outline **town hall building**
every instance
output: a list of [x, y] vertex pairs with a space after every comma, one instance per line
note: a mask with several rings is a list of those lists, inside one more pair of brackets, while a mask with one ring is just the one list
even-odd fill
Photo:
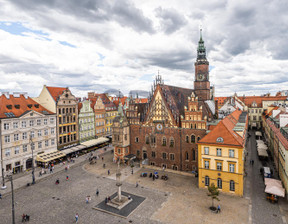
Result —
[[207, 122], [212, 121], [215, 117], [217, 113], [214, 98], [214, 93], [209, 80], [209, 63], [206, 57], [206, 51], [201, 33], [197, 51], [197, 59], [195, 63], [195, 73], [194, 90], [175, 86], [165, 85], [160, 75], [158, 74], [154, 83], [151, 94], [147, 103], [143, 104], [138, 104], [131, 98], [129, 102], [129, 107], [126, 112], [126, 116], [129, 124], [129, 134], [130, 144], [126, 143], [126, 147], [121, 147], [121, 143], [119, 139], [119, 118], [114, 120], [113, 126], [117, 131], [113, 131], [114, 159], [119, 158], [124, 161], [134, 157], [140, 160], [145, 164], [177, 170], [188, 171], [196, 170], [198, 165], [197, 158], [197, 142], [206, 135], [207, 126]]

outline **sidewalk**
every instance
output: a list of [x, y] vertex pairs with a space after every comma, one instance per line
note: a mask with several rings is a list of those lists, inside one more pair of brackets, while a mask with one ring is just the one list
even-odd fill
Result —
[[[23, 188], [23, 187], [27, 187], [27, 183], [31, 184], [32, 180], [32, 171], [28, 172], [26, 172], [19, 174], [15, 174], [16, 178], [15, 179], [13, 174], [13, 185], [14, 191]], [[40, 171], [39, 167], [37, 170], [35, 167], [35, 184], [52, 176], [60, 172], [65, 170], [66, 165], [60, 164], [54, 165], [54, 169], [53, 173], [43, 174], [43, 175], [39, 177], [39, 172], [36, 170]], [[76, 160], [75, 161], [74, 163], [69, 163], [70, 168], [68, 169], [72, 169], [74, 167], [80, 166], [86, 162], [88, 162], [88, 159], [89, 153], [88, 153], [77, 158], [73, 158]], [[4, 190], [0, 189], [0, 192], [4, 197], [10, 193], [11, 193], [11, 184], [9, 180], [6, 180], [5, 185], [8, 187]], [[92, 153], [95, 156], [105, 154], [113, 150], [113, 147], [109, 147], [105, 152], [104, 148], [98, 149]]]

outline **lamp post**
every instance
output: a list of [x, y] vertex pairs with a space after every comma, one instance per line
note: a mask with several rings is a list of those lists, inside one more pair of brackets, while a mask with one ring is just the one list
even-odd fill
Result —
[[4, 171], [3, 164], [2, 165], [2, 185], [1, 189], [3, 190], [7, 188], [7, 186], [5, 185], [5, 181], [4, 177], [5, 179], [4, 175]]
[[12, 224], [15, 224], [15, 213], [14, 198], [14, 192], [13, 181], [13, 177], [11, 173], [6, 176], [6, 177], [11, 183], [12, 200]]
[[30, 133], [30, 142], [32, 154], [32, 184], [35, 184], [35, 177], [34, 170], [35, 172], [34, 161], [34, 157], [33, 150], [34, 152], [34, 147], [32, 139], [32, 135]]

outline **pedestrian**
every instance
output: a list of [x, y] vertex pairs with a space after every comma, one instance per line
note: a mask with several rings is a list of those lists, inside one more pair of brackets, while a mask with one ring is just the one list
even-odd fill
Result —
[[88, 195], [86, 198], [86, 204], [90, 203], [89, 202]]
[[52, 167], [50, 167], [50, 174], [53, 173]]
[[132, 167], [131, 173], [133, 176], [133, 169]]
[[69, 180], [69, 176], [67, 174], [66, 179], [67, 182]]
[[22, 222], [26, 222], [26, 216], [23, 212], [22, 217]]
[[138, 182], [136, 182], [136, 189], [138, 186]]
[[75, 215], [75, 220], [77, 224], [78, 222], [79, 216], [77, 212]]
[[153, 182], [155, 179], [155, 175], [153, 173], [152, 179], [153, 177]]
[[2, 199], [2, 194], [0, 192], [0, 199]]
[[104, 157], [102, 155], [102, 163], [104, 161]]
[[219, 203], [217, 209], [217, 213], [220, 213], [221, 212], [221, 208]]
[[99, 192], [98, 187], [96, 191], [96, 196], [99, 196]]
[[108, 196], [108, 202], [112, 201], [111, 200], [110, 196]]
[[103, 165], [103, 168], [105, 168], [105, 162]]
[[30, 217], [27, 213], [25, 219], [25, 220], [29, 222], [30, 218]]
[[68, 169], [66, 165], [65, 169], [66, 173]]
[[67, 167], [68, 171], [70, 167], [68, 163]]
[[105, 198], [105, 202], [107, 205], [108, 201], [108, 197]]
[[254, 164], [254, 160], [252, 160], [252, 167]]
[[108, 175], [110, 175], [110, 170], [108, 168]]

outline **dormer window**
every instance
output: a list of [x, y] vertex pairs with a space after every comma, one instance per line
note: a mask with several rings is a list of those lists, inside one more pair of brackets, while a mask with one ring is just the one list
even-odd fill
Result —
[[12, 105], [7, 105], [5, 106], [9, 109], [12, 109]]
[[20, 105], [18, 104], [16, 105], [14, 105], [16, 109], [20, 109]]
[[30, 104], [26, 105], [30, 108], [32, 108], [32, 104]]
[[219, 142], [223, 143], [224, 141], [222, 137], [218, 137], [216, 140], [216, 142]]
[[37, 108], [39, 108], [39, 104], [35, 104], [33, 105]]

